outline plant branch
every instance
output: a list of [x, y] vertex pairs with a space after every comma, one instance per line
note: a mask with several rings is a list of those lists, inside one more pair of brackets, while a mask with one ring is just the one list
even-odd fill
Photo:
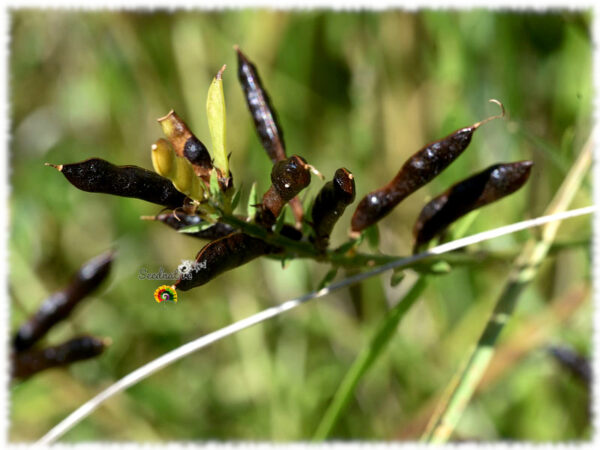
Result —
[[[306, 258], [329, 264], [338, 267], [374, 267], [393, 262], [405, 256], [378, 254], [371, 254], [356, 252], [342, 252], [335, 249], [322, 253], [317, 250], [312, 243], [304, 241], [296, 241], [277, 233], [270, 232], [265, 228], [232, 215], [223, 215], [219, 220], [245, 233], [263, 240], [271, 245], [284, 248], [285, 252], [281, 254], [274, 253], [267, 257], [277, 259], [288, 259], [292, 253], [295, 258]], [[427, 270], [433, 264], [439, 261], [445, 261], [452, 265], [461, 265], [478, 264], [490, 262], [502, 262], [517, 255], [515, 252], [474, 251], [470, 252], [446, 254], [442, 257], [430, 256], [426, 262], [410, 264], [410, 267], [417, 271]], [[557, 247], [562, 246], [580, 245], [583, 241], [556, 244]], [[464, 235], [462, 231], [455, 234], [459, 236]], [[472, 217], [477, 217], [475, 212]]]

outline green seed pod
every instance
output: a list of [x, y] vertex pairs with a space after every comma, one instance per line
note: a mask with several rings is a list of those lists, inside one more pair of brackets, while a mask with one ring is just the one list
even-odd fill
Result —
[[192, 199], [200, 202], [204, 200], [205, 191], [205, 187], [202, 181], [196, 175], [191, 163], [185, 158], [177, 157], [164, 139], [159, 139], [152, 147], [152, 163], [157, 173], [171, 180], [175, 188]]
[[226, 147], [226, 114], [225, 99], [223, 89], [222, 73], [227, 66], [223, 66], [213, 80], [209, 88], [207, 99], [207, 115], [209, 128], [211, 136], [215, 167], [219, 170], [221, 177], [225, 178], [229, 176], [229, 165]]
[[157, 173], [167, 178], [172, 177], [175, 171], [176, 157], [166, 140], [162, 139], [158, 139], [152, 147], [151, 156], [153, 167]]
[[[200, 216], [192, 214], [188, 214], [181, 212], [173, 213], [172, 211], [167, 213], [163, 213], [156, 216], [143, 216], [142, 219], [147, 220], [153, 220], [161, 222], [175, 230], [180, 230], [184, 228], [205, 223]], [[181, 234], [199, 239], [212, 240], [220, 238], [230, 234], [236, 230], [231, 225], [220, 222], [196, 232], [190, 233], [181, 233]]]

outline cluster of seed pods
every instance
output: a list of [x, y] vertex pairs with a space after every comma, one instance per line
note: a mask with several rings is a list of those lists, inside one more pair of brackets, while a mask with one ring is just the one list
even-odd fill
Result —
[[87, 262], [80, 268], [66, 287], [47, 298], [30, 318], [18, 328], [12, 340], [12, 377], [16, 379], [25, 379], [41, 371], [54, 367], [64, 366], [79, 361], [95, 357], [102, 353], [106, 347], [108, 340], [87, 335], [74, 338], [55, 346], [48, 346], [40, 349], [34, 347], [48, 332], [54, 326], [68, 318], [77, 305], [99, 287], [109, 274], [114, 255], [112, 251], [98, 256]]
[[[229, 171], [228, 154], [225, 148], [225, 107], [222, 85], [223, 66], [213, 81], [209, 90], [207, 112], [213, 145], [212, 153], [192, 132], [185, 122], [173, 110], [158, 120], [167, 138], [157, 140], [152, 149], [152, 162], [156, 173], [134, 166], [119, 167], [97, 158], [73, 164], [53, 165], [76, 187], [82, 190], [137, 198], [164, 206], [171, 211], [144, 218], [161, 222], [175, 230], [194, 228], [187, 236], [210, 241], [195, 255], [198, 269], [175, 281], [173, 287], [183, 291], [205, 284], [223, 272], [236, 268], [260, 256], [284, 254], [286, 249], [258, 236], [247, 234], [218, 215], [227, 209], [233, 190], [233, 177]], [[268, 234], [279, 235], [312, 245], [317, 255], [327, 255], [331, 233], [345, 210], [355, 199], [355, 178], [347, 168], [339, 168], [317, 194], [307, 219], [297, 195], [310, 184], [312, 167], [299, 155], [287, 156], [281, 124], [255, 66], [236, 45], [239, 81], [259, 139], [273, 165], [270, 173], [271, 185], [254, 207], [257, 213], [237, 220], [252, 221]], [[502, 113], [458, 130], [443, 138], [427, 145], [410, 157], [390, 182], [363, 197], [354, 211], [351, 222], [351, 236], [355, 238], [390, 213], [400, 202], [436, 177], [465, 151], [477, 129], [491, 120], [504, 116], [504, 108], [500, 102], [492, 100], [502, 108]], [[531, 160], [494, 165], [479, 173], [455, 184], [424, 207], [414, 226], [414, 252], [442, 233], [454, 221], [471, 211], [496, 201], [518, 190], [528, 179], [532, 164]], [[295, 225], [283, 223], [283, 209], [288, 203], [295, 217]]]

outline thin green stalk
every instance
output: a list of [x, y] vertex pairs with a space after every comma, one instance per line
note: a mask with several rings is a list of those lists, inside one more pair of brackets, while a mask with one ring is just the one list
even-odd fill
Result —
[[233, 215], [229, 215], [223, 214], [219, 220], [224, 223], [228, 224], [249, 235], [259, 238], [272, 245], [284, 248], [288, 252], [292, 253], [298, 257], [307, 257], [317, 259], [322, 259], [323, 255], [319, 253], [313, 245], [307, 242], [293, 240], [277, 233], [273, 233], [262, 227], [251, 222], [248, 222]]
[[[281, 247], [285, 249], [285, 253], [270, 255], [276, 259], [288, 259], [292, 253], [295, 258], [307, 258], [341, 267], [355, 267], [359, 268], [379, 266], [396, 260], [403, 256], [393, 255], [340, 252], [336, 250], [329, 250], [324, 253], [318, 252], [312, 243], [303, 241], [296, 241], [276, 233], [269, 232], [265, 228], [231, 215], [224, 215], [220, 218], [221, 222], [226, 223], [247, 234], [259, 238], [272, 245]], [[450, 253], [440, 256], [432, 255], [425, 261], [418, 261], [409, 266], [417, 271], [427, 271], [431, 265], [439, 261], [445, 261], [452, 265], [459, 265], [478, 264], [490, 262], [502, 262], [513, 254], [507, 253], [481, 251], [465, 252]], [[456, 233], [457, 237], [465, 233]]]
[[[496, 343], [501, 332], [511, 316], [520, 295], [537, 274], [540, 265], [550, 250], [560, 223], [556, 222], [544, 225], [540, 237], [530, 239], [514, 264], [507, 283], [499, 298], [482, 334], [462, 368], [457, 373], [447, 389], [447, 393], [432, 417], [422, 438], [423, 441], [434, 443], [444, 443], [450, 438], [494, 354]], [[565, 211], [577, 192], [591, 163], [592, 141], [591, 136], [545, 213], [552, 214]]]
[[391, 338], [396, 331], [399, 323], [407, 312], [420, 296], [426, 285], [426, 277], [420, 276], [407, 293], [386, 315], [369, 345], [364, 347], [346, 374], [329, 407], [323, 416], [319, 425], [313, 437], [313, 441], [320, 441], [325, 439], [329, 436], [345, 407], [353, 396], [356, 386], [362, 377], [385, 349]]
[[[351, 267], [362, 268], [379, 266], [396, 260], [402, 256], [341, 251], [334, 249], [323, 252], [319, 252], [311, 242], [293, 240], [278, 233], [271, 232], [256, 224], [219, 210], [221, 214], [219, 221], [230, 225], [247, 234], [261, 239], [274, 246], [284, 248], [284, 253], [275, 253], [269, 256], [275, 259], [306, 258], [330, 264], [335, 267]], [[509, 252], [498, 252], [474, 251], [468, 252], [449, 253], [442, 256], [431, 255], [427, 260], [413, 263], [409, 267], [419, 272], [427, 273], [432, 265], [442, 260], [452, 265], [467, 265], [477, 263], [502, 262], [514, 255]], [[474, 221], [478, 214], [478, 210], [470, 215], [470, 219], [463, 222], [453, 234], [454, 240], [463, 236]]]

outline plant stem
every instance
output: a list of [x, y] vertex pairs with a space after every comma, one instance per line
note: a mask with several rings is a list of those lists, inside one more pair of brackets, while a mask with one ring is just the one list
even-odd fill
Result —
[[298, 241], [285, 237], [278, 233], [271, 232], [265, 228], [253, 223], [244, 220], [234, 216], [224, 214], [218, 219], [222, 222], [230, 225], [251, 236], [261, 239], [274, 246], [283, 248], [287, 253], [292, 253], [297, 257], [307, 257], [320, 260], [326, 257], [317, 251], [315, 247], [308, 242]]

